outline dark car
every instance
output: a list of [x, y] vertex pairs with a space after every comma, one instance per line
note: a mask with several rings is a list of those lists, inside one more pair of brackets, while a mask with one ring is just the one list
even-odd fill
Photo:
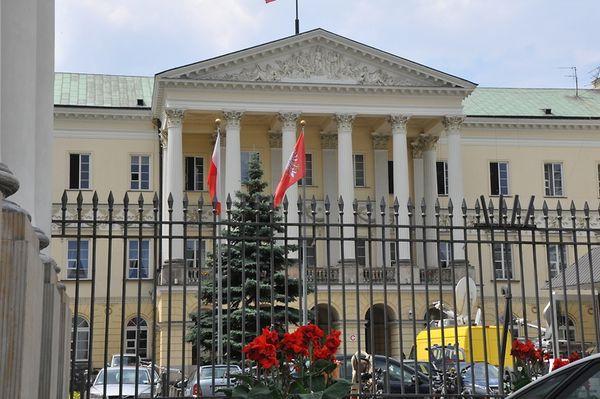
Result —
[[[476, 362], [472, 364], [464, 362], [459, 362], [459, 368], [461, 377], [462, 393], [480, 395], [497, 394], [499, 389], [499, 370], [496, 366], [482, 362]], [[486, 375], [486, 366], [487, 368], [487, 378]]]
[[[396, 394], [402, 393], [411, 394], [418, 393], [429, 394], [429, 377], [425, 374], [419, 371], [415, 371], [414, 366], [414, 361], [404, 359], [403, 363], [393, 358], [387, 358], [387, 368], [386, 365], [386, 357], [382, 355], [373, 355], [374, 369], [382, 369], [389, 380], [389, 393]], [[351, 355], [338, 355], [337, 360], [341, 362], [340, 369], [340, 377], [350, 381], [352, 377]], [[415, 390], [415, 385], [418, 385], [418, 390]], [[385, 382], [383, 391], [386, 391]]]
[[511, 395], [506, 399], [561, 399], [600, 398], [600, 354], [595, 354], [563, 367], [544, 376], [531, 383]]

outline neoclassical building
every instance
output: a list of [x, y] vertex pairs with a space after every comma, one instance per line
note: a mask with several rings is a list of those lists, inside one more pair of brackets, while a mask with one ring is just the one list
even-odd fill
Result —
[[[251, 154], [258, 153], [272, 191], [295, 144], [299, 119], [305, 120], [307, 161], [306, 194], [315, 197], [322, 214], [324, 200], [342, 197], [347, 205], [357, 200], [362, 210], [368, 200], [385, 200], [390, 208], [396, 197], [401, 205], [399, 224], [409, 223], [406, 205], [410, 198], [432, 210], [437, 200], [444, 209], [450, 199], [458, 209], [464, 198], [470, 210], [481, 195], [489, 199], [537, 196], [537, 209], [545, 199], [550, 207], [573, 201], [581, 208], [584, 201], [596, 202], [600, 193], [600, 90], [555, 89], [482, 88], [469, 81], [402, 58], [320, 29], [144, 77], [57, 73], [55, 79], [53, 201], [57, 218], [64, 189], [72, 205], [79, 191], [83, 193], [84, 213], [89, 212], [93, 192], [99, 193], [101, 217], [106, 217], [106, 199], [111, 191], [118, 204], [127, 192], [134, 204], [140, 195], [151, 205], [154, 193], [173, 198], [173, 220], [182, 219], [184, 193], [194, 205], [201, 196], [208, 205], [206, 178], [216, 132], [215, 118], [221, 118], [222, 197], [241, 189]], [[465, 259], [465, 246], [457, 242], [452, 248], [446, 241], [412, 249], [406, 242], [371, 246], [358, 232], [357, 242], [348, 241], [331, 249], [332, 259], [325, 260], [325, 243], [317, 242], [309, 251], [312, 270], [308, 277], [326, 292], [325, 281], [329, 281], [332, 294], [310, 304], [339, 322], [345, 312], [348, 350], [357, 348], [353, 338], [365, 325], [371, 307], [377, 310], [378, 322], [385, 313], [390, 331], [377, 330], [378, 342], [388, 341], [395, 355], [410, 351], [413, 321], [418, 319], [420, 328], [431, 303], [427, 303], [421, 290], [427, 278], [436, 284], [442, 280], [444, 295], [452, 295], [454, 288], [444, 273], [422, 273], [426, 264], [447, 266], [451, 253], [460, 277], [469, 272], [485, 285], [486, 298], [493, 298], [492, 278], [514, 286], [515, 293], [525, 281], [526, 297], [523, 301], [531, 315], [540, 311], [534, 300], [533, 281], [545, 282], [576, 255], [557, 244], [542, 255], [545, 265], [537, 275], [530, 266], [520, 267], [516, 248], [506, 245], [484, 252], [481, 271], [475, 258]], [[190, 266], [201, 271], [203, 260], [195, 258], [200, 248], [211, 250], [205, 243], [190, 240], [186, 249], [181, 239], [162, 249], [163, 259], [155, 259], [157, 240], [133, 240], [112, 249], [114, 259], [129, 259], [125, 279], [118, 264], [108, 280], [106, 248], [98, 242], [94, 285], [91, 280], [91, 242], [83, 239], [80, 282], [78, 360], [88, 360], [89, 325], [94, 324], [93, 365], [102, 365], [107, 287], [111, 286], [110, 352], [119, 352], [121, 317], [126, 321], [124, 337], [128, 351], [142, 344], [141, 353], [149, 357], [153, 315], [152, 268], [170, 257], [195, 259]], [[355, 259], [359, 267], [401, 268], [400, 281], [390, 279], [386, 297], [380, 280], [349, 281], [363, 289], [348, 291], [345, 304], [340, 299], [344, 290], [338, 273], [324, 279], [325, 261], [339, 270], [341, 249], [347, 259]], [[53, 240], [52, 251], [68, 288], [74, 291], [76, 240], [62, 238]], [[157, 290], [157, 352], [159, 363], [166, 355], [165, 284]], [[179, 301], [173, 309], [172, 342], [181, 342], [183, 317], [197, 309], [192, 286], [185, 310]], [[188, 365], [192, 363], [192, 349], [175, 344], [170, 353], [173, 358], [184, 355]], [[143, 278], [141, 312], [136, 309], [138, 272]], [[287, 191], [290, 204], [297, 204], [298, 187]], [[591, 328], [573, 315], [574, 330]], [[375, 287], [373, 301], [366, 297], [367, 281]], [[121, 284], [127, 284], [125, 305], [121, 307]], [[95, 311], [88, 298], [95, 283]], [[344, 222], [353, 223], [352, 212], [344, 212]], [[413, 271], [416, 291], [406, 279]], [[289, 222], [297, 222], [297, 212], [289, 212]], [[462, 218], [455, 212], [453, 223], [460, 226]], [[408, 238], [408, 231], [400, 231], [400, 239]], [[354, 294], [362, 297], [357, 309]], [[430, 222], [434, 223], [434, 212], [428, 212]], [[564, 254], [569, 261], [556, 262]], [[520, 313], [521, 299], [514, 312]]]

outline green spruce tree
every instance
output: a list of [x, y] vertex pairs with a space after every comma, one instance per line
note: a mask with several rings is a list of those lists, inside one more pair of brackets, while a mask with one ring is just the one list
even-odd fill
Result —
[[[236, 198], [231, 207], [231, 222], [229, 234], [226, 227], [222, 228], [221, 237], [228, 235], [229, 241], [221, 239], [223, 301], [220, 305], [217, 301], [217, 257], [212, 254], [208, 255], [207, 264], [215, 274], [214, 278], [202, 283], [201, 301], [209, 310], [202, 311], [198, 314], [191, 314], [192, 324], [186, 339], [195, 346], [199, 338], [201, 363], [209, 363], [216, 360], [217, 346], [217, 329], [218, 307], [222, 306], [223, 322], [223, 353], [226, 360], [229, 351], [231, 361], [240, 361], [243, 346], [261, 333], [257, 329], [257, 308], [261, 329], [272, 325], [283, 325], [286, 320], [291, 323], [299, 323], [299, 310], [285, 305], [286, 299], [289, 305], [296, 301], [299, 295], [299, 283], [297, 278], [286, 277], [286, 269], [294, 266], [297, 262], [286, 258], [286, 254], [296, 250], [294, 243], [290, 240], [287, 246], [283, 245], [281, 236], [275, 237], [279, 233], [283, 233], [282, 217], [275, 212], [271, 215], [271, 196], [265, 193], [267, 184], [262, 180], [263, 172], [258, 155], [253, 155], [249, 162], [248, 180], [243, 183], [245, 189], [236, 193]], [[222, 215], [224, 221], [228, 220], [225, 205]], [[259, 292], [257, 297], [257, 260]]]

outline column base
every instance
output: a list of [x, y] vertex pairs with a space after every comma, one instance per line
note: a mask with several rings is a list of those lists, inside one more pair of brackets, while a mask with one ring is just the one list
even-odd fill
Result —
[[8, 197], [18, 191], [19, 187], [19, 182], [10, 170], [4, 163], [0, 162], [0, 192], [3, 194], [4, 198]]

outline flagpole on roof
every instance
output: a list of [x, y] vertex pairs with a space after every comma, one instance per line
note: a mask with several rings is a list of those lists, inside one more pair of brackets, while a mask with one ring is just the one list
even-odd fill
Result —
[[[221, 217], [220, 212], [217, 212], [217, 280], [217, 300], [218, 304], [217, 311], [218, 314], [217, 319], [217, 328], [218, 332], [217, 337], [217, 360], [219, 364], [223, 364], [223, 311], [222, 306], [223, 302], [222, 269], [222, 261], [221, 244], [220, 229]], [[217, 142], [219, 146], [216, 150], [220, 152], [220, 119], [216, 118], [215, 122], [217, 126], [217, 135], [218, 139]], [[217, 180], [217, 185], [216, 189], [220, 194], [220, 181]], [[217, 198], [221, 198], [219, 194]]]
[[300, 26], [299, 27], [298, 9], [298, 0], [296, 0], [295, 3], [296, 18], [295, 19], [295, 34], [297, 35], [299, 34], [299, 30]]
[[[306, 233], [306, 209], [305, 205], [306, 201], [306, 176], [304, 175], [302, 180], [302, 228], [303, 230], [302, 235], [303, 239], [302, 244], [302, 302], [302, 321], [303, 325], [308, 325], [308, 307], [307, 272], [307, 256]], [[304, 133], [305, 120], [300, 120], [301, 134]], [[304, 170], [306, 170], [306, 159], [304, 159]]]

